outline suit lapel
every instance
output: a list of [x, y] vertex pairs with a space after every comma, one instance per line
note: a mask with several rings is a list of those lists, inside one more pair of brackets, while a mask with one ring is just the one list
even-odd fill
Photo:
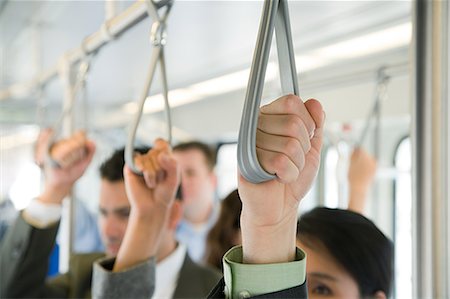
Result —
[[194, 264], [194, 263], [190, 258], [186, 252], [184, 261], [180, 271], [178, 279], [176, 288], [174, 294], [174, 298], [191, 298], [196, 296], [196, 294], [202, 293], [203, 290], [201, 285], [198, 284], [198, 278], [197, 276], [201, 273], [198, 273], [198, 266]]

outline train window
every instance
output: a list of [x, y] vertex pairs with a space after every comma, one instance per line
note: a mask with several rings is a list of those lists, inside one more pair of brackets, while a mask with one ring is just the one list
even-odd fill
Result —
[[325, 184], [324, 193], [325, 191], [324, 205], [331, 208], [337, 208], [339, 204], [338, 191], [338, 183], [336, 179], [338, 161], [339, 157], [337, 149], [334, 147], [329, 147], [326, 152], [325, 157], [324, 172]]
[[16, 127], [10, 126], [2, 126], [0, 148], [1, 152], [0, 157], [1, 172], [0, 195], [1, 198], [0, 203], [6, 198], [10, 199], [16, 209], [20, 210], [26, 207], [33, 198], [39, 195], [41, 187], [41, 171], [37, 165], [33, 162], [34, 143], [38, 132], [37, 126], [21, 125]]
[[395, 181], [395, 270], [395, 298], [412, 298], [412, 211], [412, 196], [411, 173], [411, 163], [412, 159], [411, 148], [411, 141], [408, 136], [400, 142], [395, 154], [395, 166], [398, 174]]
[[27, 207], [31, 200], [39, 196], [40, 192], [41, 175], [41, 171], [37, 165], [32, 162], [26, 162], [20, 169], [16, 178], [10, 188], [8, 194], [10, 199], [14, 205], [17, 210], [21, 210]]
[[237, 143], [229, 143], [223, 144], [218, 148], [217, 154], [216, 173], [218, 177], [218, 181], [217, 192], [219, 198], [222, 199], [226, 197], [231, 191], [237, 188]]
[[348, 203], [348, 185], [347, 178], [348, 166], [351, 148], [348, 142], [344, 141], [340, 141], [334, 146], [329, 146], [325, 152], [324, 161], [324, 193], [325, 191], [324, 205], [331, 208], [346, 208]]

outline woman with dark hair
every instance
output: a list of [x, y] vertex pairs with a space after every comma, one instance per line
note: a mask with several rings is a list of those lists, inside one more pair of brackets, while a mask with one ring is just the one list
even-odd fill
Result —
[[324, 297], [331, 298], [388, 298], [391, 289], [393, 266], [393, 250], [391, 241], [376, 227], [374, 223], [362, 215], [348, 210], [332, 209], [320, 207], [302, 215], [298, 223], [297, 240], [297, 245], [304, 250], [307, 255], [307, 277], [309, 298], [320, 298]]
[[236, 245], [241, 244], [240, 223], [240, 216], [242, 205], [237, 189], [229, 194], [226, 198], [222, 200], [220, 213], [216, 223], [210, 231], [207, 237], [205, 260], [208, 264], [222, 270], [222, 257], [229, 249]]

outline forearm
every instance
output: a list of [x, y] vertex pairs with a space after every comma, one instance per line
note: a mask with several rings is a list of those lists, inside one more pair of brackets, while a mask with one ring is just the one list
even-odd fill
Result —
[[161, 225], [154, 222], [148, 221], [150, 219], [143, 219], [141, 217], [131, 214], [126, 233], [122, 243], [113, 268], [113, 272], [118, 272], [129, 268], [139, 264], [155, 256], [160, 235]]
[[64, 186], [60, 186], [46, 185], [43, 192], [41, 194], [38, 198], [39, 201], [46, 204], [61, 204], [64, 198], [69, 195], [72, 187], [72, 185]]
[[350, 186], [349, 190], [349, 194], [348, 209], [359, 213], [363, 213], [364, 212], [367, 200], [368, 191], [368, 187], [360, 186]]
[[296, 229], [297, 215], [296, 211], [292, 211], [288, 216], [283, 218], [282, 221], [275, 225], [267, 226], [260, 226], [253, 224], [243, 208], [241, 222], [243, 253], [243, 262], [250, 264], [262, 264], [283, 263], [293, 261], [295, 258], [296, 246]]

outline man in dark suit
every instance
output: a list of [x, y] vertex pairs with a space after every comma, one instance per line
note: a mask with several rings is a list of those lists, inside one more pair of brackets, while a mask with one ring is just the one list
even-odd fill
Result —
[[[299, 204], [310, 188], [319, 169], [324, 117], [324, 113], [319, 102], [312, 100], [303, 103], [297, 96], [287, 95], [261, 108], [256, 139], [258, 159], [265, 170], [276, 175], [276, 179], [258, 184], [249, 183], [239, 174], [239, 194], [242, 201], [241, 227], [242, 235], [242, 247], [235, 247], [226, 253], [223, 260], [224, 266], [224, 277], [210, 294], [210, 298], [306, 298], [305, 255], [296, 245], [297, 212]], [[127, 232], [116, 260], [105, 260], [95, 264], [93, 282], [93, 293], [97, 298], [150, 297], [153, 293], [155, 256], [165, 217], [169, 213], [179, 181], [179, 166], [171, 153], [169, 144], [163, 144], [149, 153], [150, 158], [157, 163], [141, 168], [144, 173], [144, 178], [135, 175], [129, 169], [125, 168], [125, 181], [132, 207], [132, 214]]]
[[[0, 287], [0, 298], [25, 297], [31, 298], [47, 297], [70, 298], [91, 297], [91, 288], [92, 266], [94, 261], [105, 256], [112, 257], [117, 254], [126, 231], [130, 212], [130, 205], [125, 189], [123, 175], [124, 158], [122, 150], [117, 151], [101, 166], [100, 215], [99, 221], [102, 238], [106, 251], [102, 253], [75, 255], [71, 258], [68, 272], [46, 281], [46, 271], [49, 257], [54, 244], [59, 223], [62, 200], [68, 195], [74, 184], [82, 175], [90, 163], [95, 150], [95, 145], [82, 134], [78, 133], [65, 140], [58, 142], [52, 149], [52, 155], [60, 167], [46, 166], [46, 182], [43, 194], [31, 203], [31, 207], [22, 211], [16, 222], [10, 230], [0, 248], [0, 273], [2, 277]], [[187, 255], [185, 246], [175, 241], [175, 229], [182, 214], [180, 202], [176, 202], [170, 209], [165, 225], [161, 228], [162, 236], [158, 242], [157, 253], [156, 280], [158, 281], [154, 296], [168, 298], [194, 298], [206, 296], [221, 275], [213, 270], [196, 264]]]

